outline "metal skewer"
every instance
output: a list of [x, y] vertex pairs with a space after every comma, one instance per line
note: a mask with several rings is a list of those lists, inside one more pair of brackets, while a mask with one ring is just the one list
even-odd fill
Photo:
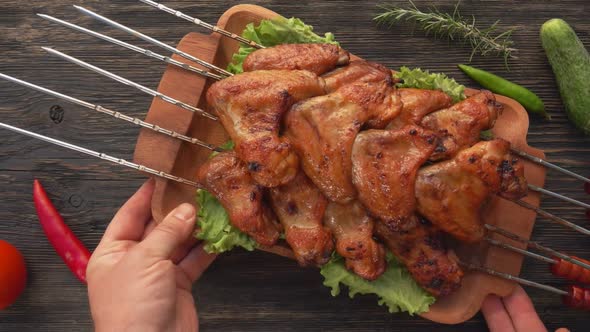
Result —
[[547, 262], [548, 263], [552, 264], [556, 264], [558, 262], [557, 261], [551, 258], [540, 255], [511, 245], [491, 238], [486, 236], [485, 240], [491, 244], [508, 250], [513, 251], [532, 258]]
[[37, 14], [38, 16], [53, 22], [72, 29], [98, 38], [123, 47], [170, 64], [174, 65], [183, 69], [194, 72], [200, 75], [217, 80], [221, 80], [223, 77], [218, 75], [173, 59], [167, 56], [161, 55], [152, 51], [139, 47], [117, 39], [94, 31], [68, 22], [45, 14]]
[[197, 18], [192, 17], [181, 12], [173, 9], [166, 6], [150, 0], [138, 0], [141, 2], [156, 8], [163, 11], [171, 14], [205, 28], [222, 35], [238, 41], [252, 47], [259, 49], [265, 48], [265, 47], [255, 42], [242, 37], [234, 33], [229, 32], [214, 25], [205, 22]]
[[543, 210], [529, 203], [522, 200], [509, 200], [527, 209], [532, 210], [544, 217], [550, 220], [581, 233], [586, 235], [590, 235], [590, 230], [580, 226], [573, 223]]
[[102, 153], [52, 138], [16, 127], [0, 122], [0, 127], [17, 133], [31, 137], [72, 150], [76, 151], [118, 164], [160, 177], [198, 188], [202, 188], [199, 183], [160, 171], [138, 164], [131, 162]]
[[543, 159], [532, 155], [520, 150], [514, 148], [510, 148], [512, 152], [520, 156], [543, 166], [560, 172], [585, 182], [590, 183], [590, 179], [556, 165], [547, 161]]
[[51, 48], [42, 47], [42, 49], [53, 55], [57, 56], [68, 61], [112, 79], [124, 84], [135, 88], [145, 93], [169, 103], [198, 114], [213, 120], [219, 120], [216, 116], [212, 115], [201, 109], [182, 102], [161, 93], [155, 90], [151, 89], [127, 79], [105, 70], [92, 65], [76, 58], [63, 53]]
[[459, 262], [459, 264], [463, 266], [468, 269], [473, 270], [479, 271], [487, 274], [505, 279], [510, 281], [514, 281], [521, 284], [545, 290], [556, 294], [565, 296], [569, 296], [569, 293], [563, 290], [550, 286], [538, 283], [505, 273], [496, 271], [488, 268], [470, 263]]
[[165, 49], [173, 53], [195, 62], [209, 69], [214, 70], [219, 73], [226, 76], [233, 76], [233, 74], [225, 70], [215, 66], [198, 58], [180, 50], [171, 46], [146, 35], [128, 27], [109, 19], [94, 12], [79, 6], [74, 5], [74, 7], [83, 13], [103, 22], [118, 29], [122, 30], [128, 33], [155, 45]]
[[528, 184], [528, 188], [533, 191], [539, 192], [568, 202], [582, 207], [588, 209], [590, 209], [590, 204], [588, 204], [565, 196], [545, 189], [531, 184]]
[[[590, 265], [585, 262], [579, 260], [552, 249], [544, 246], [534, 241], [528, 240], [508, 231], [489, 224], [484, 224], [485, 228], [492, 232], [497, 233], [503, 236], [527, 245], [527, 246], [544, 252], [550, 255], [560, 258], [573, 264], [578, 265], [586, 269], [590, 269]], [[514, 247], [515, 249], [522, 250], [522, 249]], [[510, 246], [510, 245], [502, 243], [506, 246]]]
[[184, 135], [141, 120], [140, 119], [128, 116], [116, 111], [69, 96], [34, 84], [2, 73], [0, 73], [0, 78], [4, 79], [9, 81], [44, 93], [93, 110], [134, 124], [154, 131], [178, 139], [215, 151], [221, 152], [221, 149], [195, 138]]

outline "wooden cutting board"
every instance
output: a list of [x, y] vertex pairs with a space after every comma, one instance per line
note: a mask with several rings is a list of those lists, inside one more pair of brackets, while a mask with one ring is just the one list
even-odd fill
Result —
[[[134, 157], [135, 162], [157, 169], [190, 179], [194, 179], [198, 167], [209, 155], [211, 151], [147, 130], [142, 130], [137, 141]], [[440, 298], [423, 317], [436, 322], [451, 324], [461, 323], [469, 319], [480, 309], [482, 301], [488, 294], [507, 295], [512, 292], [515, 284], [478, 272], [468, 272], [460, 289], [452, 295]], [[229, 138], [220, 124], [154, 98], [145, 120], [159, 126], [215, 144], [221, 144]], [[544, 159], [543, 152], [528, 146], [526, 139], [529, 123], [527, 113], [518, 102], [502, 96], [496, 97], [504, 106], [504, 111], [499, 118], [493, 131], [495, 135], [511, 142], [512, 146]], [[216, 34], [210, 35], [189, 32], [176, 47], [224, 69], [231, 60], [232, 55], [239, 47], [238, 42]], [[159, 85], [158, 91], [195, 106], [206, 108], [204, 94], [210, 82], [196, 74], [169, 65]], [[510, 231], [528, 239], [531, 234], [536, 214], [504, 199], [494, 198], [484, 212], [484, 221]], [[498, 271], [518, 275], [522, 265], [523, 257], [500, 248], [484, 245], [459, 245], [454, 249], [463, 261], [481, 264]], [[195, 203], [195, 189], [172, 181], [157, 178], [152, 203], [153, 216], [158, 221], [181, 202]], [[278, 16], [278, 14], [262, 7], [251, 5], [238, 5], [227, 10], [220, 18], [217, 25], [231, 32], [239, 34], [249, 22], [257, 23], [261, 20]], [[545, 179], [545, 169], [525, 160], [525, 176], [530, 183], [543, 187]], [[523, 200], [539, 207], [539, 194], [532, 193]], [[522, 248], [521, 244], [499, 237], [503, 241]], [[183, 58], [173, 56], [180, 61], [191, 63]], [[472, 94], [477, 90], [468, 89], [467, 94]], [[385, 310], [376, 304], [374, 310]], [[310, 273], [318, 273], [310, 269]]]

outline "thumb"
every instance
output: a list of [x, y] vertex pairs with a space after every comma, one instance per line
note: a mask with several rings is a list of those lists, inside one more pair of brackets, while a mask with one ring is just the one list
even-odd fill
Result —
[[156, 226], [153, 231], [149, 233], [143, 241], [138, 245], [144, 249], [149, 249], [150, 253], [158, 258], [165, 259], [170, 259], [175, 250], [179, 247], [192, 235], [195, 225], [195, 218], [196, 212], [194, 206], [188, 203], [183, 203], [168, 214], [161, 223]]

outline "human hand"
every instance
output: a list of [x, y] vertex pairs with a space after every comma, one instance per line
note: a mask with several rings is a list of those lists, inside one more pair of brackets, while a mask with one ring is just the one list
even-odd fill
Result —
[[109, 225], [101, 241], [92, 255], [87, 268], [88, 293], [91, 311], [96, 331], [198, 331], [198, 321], [195, 304], [191, 291], [192, 285], [216, 257], [204, 252], [202, 244], [194, 246], [196, 241], [192, 236], [195, 225], [196, 210], [192, 205], [184, 203], [171, 212], [158, 226], [151, 217], [151, 199], [155, 181], [149, 180], [122, 206]]
[[[540, 319], [530, 299], [522, 287], [517, 285], [513, 293], [506, 297], [502, 298], [495, 295], [490, 295], [484, 300], [481, 310], [488, 325], [490, 332], [546, 332], [547, 330], [543, 323]], [[560, 328], [555, 332], [569, 332], [564, 328]]]

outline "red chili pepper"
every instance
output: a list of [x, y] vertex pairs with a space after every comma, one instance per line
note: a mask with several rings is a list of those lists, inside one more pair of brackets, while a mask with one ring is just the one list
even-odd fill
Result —
[[89, 251], [67, 226], [62, 217], [51, 202], [39, 181], [35, 179], [34, 182], [33, 195], [35, 206], [40, 223], [47, 237], [50, 242], [69, 268], [82, 282], [86, 283], [86, 268], [91, 254]]

